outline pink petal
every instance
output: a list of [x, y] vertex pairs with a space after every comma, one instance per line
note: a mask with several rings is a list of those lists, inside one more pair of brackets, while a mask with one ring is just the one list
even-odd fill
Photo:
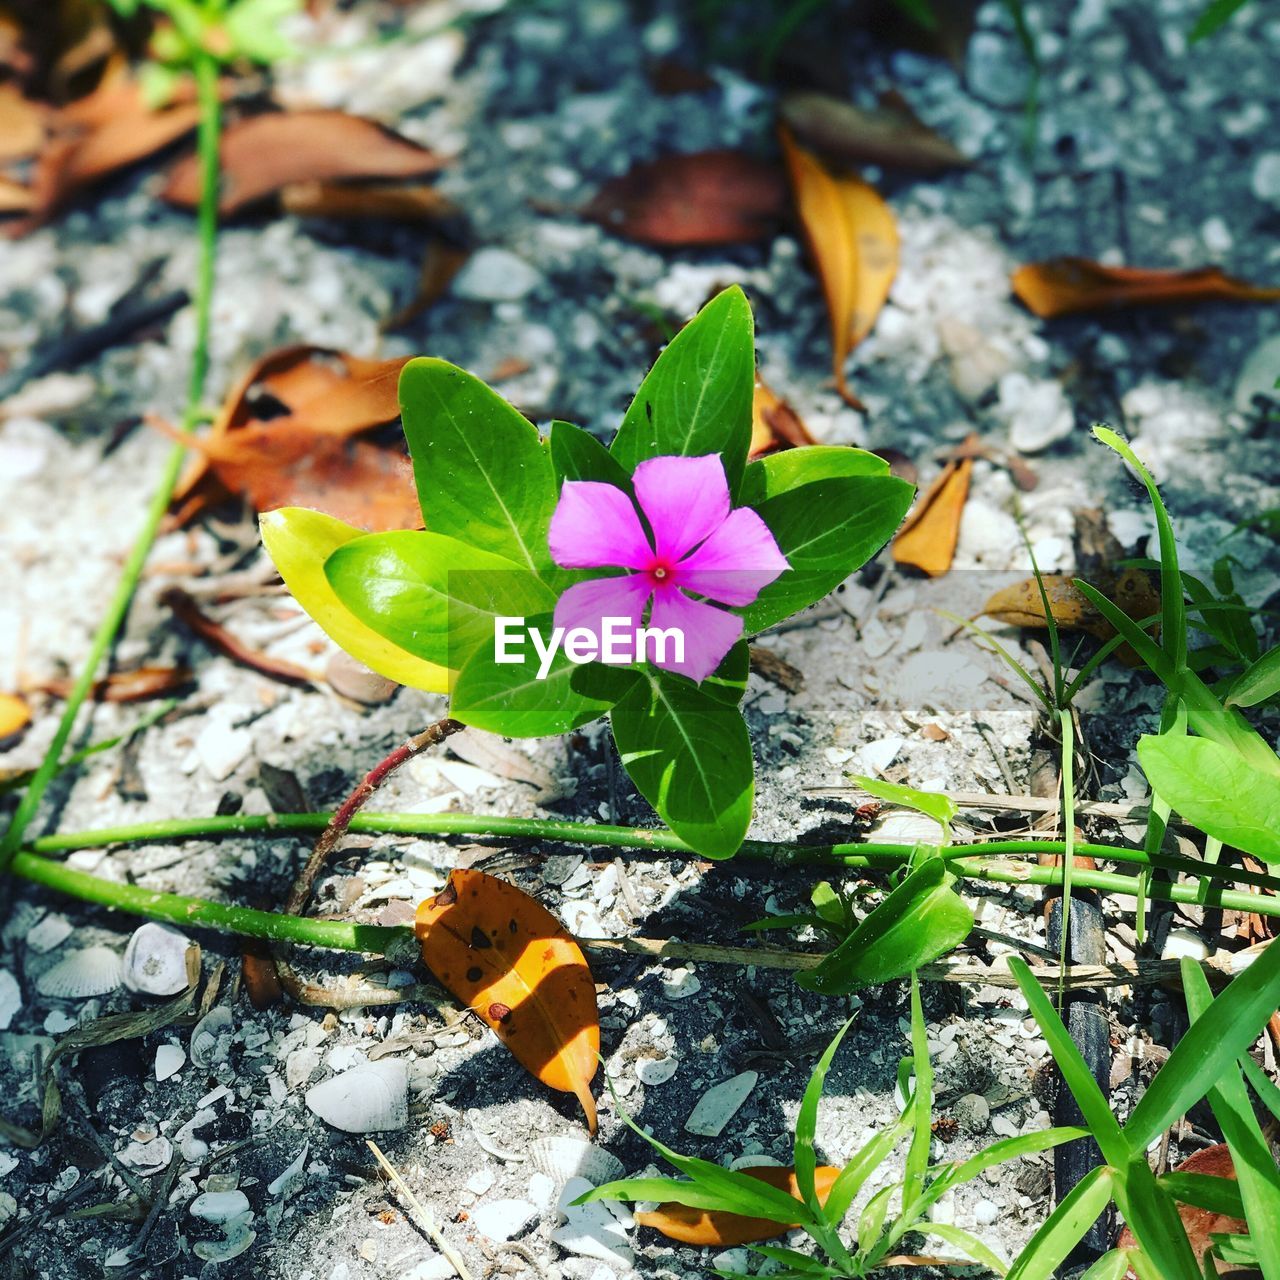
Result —
[[599, 640], [603, 633], [603, 618], [625, 618], [630, 635], [640, 627], [643, 611], [651, 589], [645, 576], [636, 574], [609, 578], [598, 578], [572, 585], [561, 594], [554, 609], [554, 626], [565, 628], [566, 633], [576, 627], [588, 628]]
[[751, 508], [739, 508], [732, 511], [707, 540], [676, 567], [674, 578], [677, 585], [724, 604], [742, 606], [752, 603], [762, 589], [790, 567], [768, 527], [760, 516]]
[[[655, 595], [648, 626], [652, 629], [678, 629], [684, 636], [683, 661], [675, 661], [672, 640], [667, 640], [666, 659], [653, 664], [668, 670], [678, 672], [700, 682], [712, 674], [742, 634], [743, 618], [710, 605], [694, 601], [673, 588], [664, 588]], [[654, 651], [652, 642], [646, 646], [646, 655], [651, 657]]]
[[549, 547], [553, 560], [564, 568], [644, 567], [652, 562], [653, 553], [630, 496], [614, 486], [594, 481], [565, 481], [550, 524]]
[[680, 559], [715, 530], [729, 514], [730, 498], [722, 461], [717, 453], [698, 457], [665, 456], [646, 460], [636, 467], [633, 478], [637, 499], [650, 525], [658, 557], [670, 564]]

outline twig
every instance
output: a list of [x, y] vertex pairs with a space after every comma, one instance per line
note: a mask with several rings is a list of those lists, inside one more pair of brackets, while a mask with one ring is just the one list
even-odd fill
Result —
[[474, 1280], [465, 1263], [444, 1237], [429, 1211], [425, 1208], [401, 1176], [391, 1164], [374, 1141], [367, 1139], [367, 1144], [392, 1182], [409, 1203], [417, 1216], [421, 1225], [436, 1246], [452, 1267], [461, 1280]]
[[[959, 807], [1002, 811], [1057, 815], [1060, 811], [1060, 801], [1055, 797], [1040, 797], [1025, 795], [1004, 795], [980, 792], [957, 792], [948, 794]], [[1077, 816], [1090, 816], [1120, 820], [1144, 816], [1148, 808], [1148, 802], [1129, 803], [1077, 800], [1074, 807]], [[857, 801], [872, 799], [870, 794], [855, 786], [804, 787], [803, 794], [820, 798], [836, 798]]]

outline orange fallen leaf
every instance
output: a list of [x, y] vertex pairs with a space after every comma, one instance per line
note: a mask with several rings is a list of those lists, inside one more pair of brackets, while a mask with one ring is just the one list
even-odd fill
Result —
[[855, 407], [863, 407], [847, 386], [843, 366], [848, 355], [871, 331], [889, 293], [898, 268], [899, 238], [893, 212], [874, 188], [855, 177], [832, 174], [813, 154], [796, 144], [785, 126], [779, 133], [791, 180], [797, 212], [823, 289], [829, 315], [836, 385], [843, 399]]
[[44, 139], [48, 110], [22, 95], [14, 84], [0, 82], [0, 162], [7, 162], [25, 158], [38, 152]]
[[10, 738], [20, 732], [31, 722], [31, 713], [26, 701], [18, 695], [0, 692], [0, 741]]
[[763, 380], [758, 378], [754, 388], [752, 433], [750, 444], [750, 457], [754, 459], [777, 449], [816, 444], [803, 421], [788, 402], [774, 392]]
[[[1213, 1244], [1212, 1236], [1216, 1234], [1248, 1234], [1247, 1222], [1192, 1205], [1178, 1203], [1177, 1210], [1198, 1265], [1203, 1262], [1204, 1256]], [[1175, 1172], [1236, 1180], [1236, 1173], [1230, 1151], [1226, 1144], [1218, 1144], [1198, 1151], [1177, 1166]], [[1136, 1248], [1137, 1241], [1126, 1226], [1121, 1232], [1117, 1244], [1118, 1248]], [[1232, 1268], [1224, 1264], [1219, 1270]]]
[[34, 210], [37, 202], [36, 194], [32, 189], [4, 176], [0, 176], [0, 214], [28, 213]]
[[[796, 1225], [722, 1211], [697, 1209], [674, 1202], [666, 1202], [653, 1211], [634, 1213], [636, 1224], [650, 1227], [675, 1240], [699, 1246], [732, 1246], [760, 1241], [782, 1235]], [[799, 1199], [800, 1193], [793, 1169], [787, 1167], [761, 1166], [741, 1170], [747, 1175]], [[837, 1167], [821, 1166], [815, 1170], [815, 1188], [820, 1201], [824, 1203], [840, 1171]]]
[[782, 119], [804, 143], [837, 160], [929, 171], [968, 166], [971, 162], [953, 144], [922, 123], [902, 101], [889, 101], [870, 111], [852, 103], [817, 91], [794, 91], [783, 96], [779, 108]]
[[916, 568], [930, 576], [938, 576], [950, 570], [958, 540], [960, 524], [968, 494], [973, 464], [973, 457], [963, 457], [949, 462], [908, 516], [891, 545], [894, 562]]
[[355, 184], [333, 181], [303, 181], [289, 184], [281, 189], [279, 195], [281, 206], [287, 212], [297, 216], [342, 219], [379, 219], [409, 223], [435, 222], [457, 214], [459, 207], [436, 188], [427, 184], [364, 183]]
[[[1112, 639], [1116, 631], [1076, 586], [1073, 577], [1064, 575], [1042, 575], [1041, 579], [1051, 615], [1059, 628], [1084, 632], [1104, 641]], [[1105, 572], [1095, 575], [1094, 585], [1129, 617], [1140, 623], [1160, 614], [1161, 602], [1158, 590], [1150, 575], [1140, 568], [1129, 568], [1116, 573]], [[1033, 576], [994, 593], [982, 608], [981, 613], [1005, 624], [1026, 628], [1045, 628], [1047, 624], [1039, 585]], [[1126, 644], [1117, 650], [1117, 656], [1127, 663], [1137, 663], [1137, 657]], [[1151, 624], [1152, 633], [1158, 630], [1157, 624]]]
[[[291, 184], [312, 181], [418, 177], [439, 170], [442, 162], [434, 153], [372, 121], [336, 110], [265, 113], [240, 120], [225, 129], [220, 149], [222, 180], [219, 204], [221, 214], [230, 215], [275, 194]], [[163, 197], [183, 207], [194, 208], [198, 203], [201, 184], [197, 158], [191, 155], [173, 167]]]
[[427, 246], [420, 270], [417, 289], [411, 300], [380, 325], [383, 332], [395, 330], [420, 314], [445, 294], [452, 281], [470, 256], [467, 251], [442, 239], [433, 239]]
[[770, 234], [787, 213], [786, 187], [778, 168], [742, 152], [722, 149], [689, 154], [672, 154], [634, 167], [627, 173], [608, 182], [582, 213], [615, 234], [646, 244], [671, 247], [752, 242]]
[[535, 900], [507, 882], [473, 869], [454, 869], [442, 893], [418, 906], [415, 925], [426, 967], [453, 994], [484, 1021], [524, 1067], [550, 1088], [577, 1095], [591, 1131], [596, 1131], [596, 1105], [590, 1089], [597, 1066], [600, 1041], [594, 981], [582, 951], [557, 920]]
[[[95, 701], [126, 703], [170, 695], [191, 682], [191, 671], [181, 667], [161, 666], [143, 666], [134, 669], [114, 672], [93, 684], [89, 696]], [[60, 698], [67, 698], [74, 683], [71, 679], [64, 678], [44, 682], [37, 686], [39, 691]]]
[[1183, 271], [1155, 270], [1107, 266], [1084, 258], [1062, 257], [1022, 266], [1011, 275], [1014, 294], [1035, 314], [1044, 319], [1085, 311], [1219, 300], [1247, 302], [1280, 301], [1280, 287], [1260, 287], [1230, 276], [1214, 267]]
[[[259, 511], [293, 503], [276, 500], [287, 484], [266, 474], [273, 468], [296, 472], [308, 459], [317, 479], [352, 455], [336, 441], [394, 420], [398, 415], [398, 377], [406, 359], [369, 360], [319, 347], [300, 345], [278, 349], [261, 358], [233, 387], [207, 435], [196, 445], [200, 452], [175, 490], [175, 502], [183, 503], [186, 518], [219, 495], [212, 479], [220, 481], [224, 489], [246, 495]], [[354, 451], [367, 474], [350, 478], [352, 488], [371, 479], [372, 458], [367, 449]], [[350, 498], [357, 507], [398, 496], [395, 490], [385, 495], [351, 493]], [[322, 487], [329, 490], [335, 477], [329, 474]], [[327, 513], [347, 519], [336, 509]]]

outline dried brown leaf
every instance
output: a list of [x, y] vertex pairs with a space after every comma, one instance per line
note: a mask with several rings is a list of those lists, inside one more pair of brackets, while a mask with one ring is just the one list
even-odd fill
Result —
[[14, 84], [0, 82], [0, 162], [8, 162], [28, 157], [38, 152], [44, 139], [48, 114], [47, 108], [23, 96]]
[[774, 165], [735, 150], [714, 150], [697, 153], [668, 155], [652, 162], [636, 165], [626, 174], [607, 183], [582, 213], [617, 235], [646, 244], [673, 247], [752, 242], [772, 233], [787, 212], [786, 188], [782, 175]]
[[780, 397], [761, 379], [757, 378], [754, 391], [752, 432], [750, 446], [750, 457], [755, 458], [782, 448], [817, 444], [803, 421], [787, 401]]
[[950, 570], [958, 540], [960, 523], [968, 494], [973, 464], [972, 456], [950, 461], [907, 518], [891, 546], [894, 562], [915, 568], [930, 576], [938, 576]]
[[436, 188], [427, 184], [361, 183], [357, 184], [329, 181], [308, 181], [289, 184], [280, 190], [280, 200], [283, 210], [297, 216], [342, 219], [378, 219], [415, 224], [436, 222], [457, 214], [460, 208]]
[[[126, 703], [170, 696], [191, 682], [191, 673], [187, 668], [167, 666], [143, 666], [129, 670], [112, 672], [104, 679], [96, 681], [91, 688], [90, 697], [96, 701]], [[68, 698], [74, 683], [71, 679], [63, 678], [42, 683], [38, 690], [57, 698]]]
[[801, 141], [833, 159], [854, 164], [866, 163], [928, 172], [967, 166], [971, 163], [954, 145], [919, 121], [904, 104], [886, 104], [869, 111], [852, 103], [815, 91], [799, 91], [786, 94], [780, 102], [780, 116]]
[[869, 334], [887, 298], [898, 267], [899, 237], [893, 213], [874, 188], [859, 179], [833, 174], [811, 153], [796, 144], [785, 127], [780, 134], [791, 179], [797, 212], [824, 292], [830, 321], [834, 375], [841, 397], [856, 407], [863, 407], [847, 386], [843, 367], [848, 354]]
[[[363, 179], [413, 178], [437, 171], [442, 163], [434, 153], [372, 121], [338, 111], [320, 110], [267, 113], [239, 120], [224, 131], [220, 152], [222, 179], [219, 204], [221, 214], [231, 215], [300, 182]], [[200, 172], [196, 156], [182, 159], [172, 170], [162, 195], [179, 206], [195, 208], [200, 196]]]
[[1267, 302], [1280, 301], [1280, 287], [1262, 287], [1234, 278], [1214, 266], [1184, 271], [1149, 270], [1125, 267], [1111, 267], [1080, 257], [1062, 257], [1019, 267], [1011, 277], [1013, 292], [1034, 314], [1045, 319], [1078, 312], [1209, 301]]

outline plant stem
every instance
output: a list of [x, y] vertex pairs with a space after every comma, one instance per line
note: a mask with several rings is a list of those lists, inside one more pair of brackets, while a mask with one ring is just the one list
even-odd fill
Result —
[[[185, 450], [180, 444], [169, 453], [139, 534], [124, 565], [117, 588], [93, 638], [88, 657], [70, 693], [51, 742], [19, 804], [0, 846], [0, 880], [5, 876], [50, 783], [57, 772], [81, 708], [93, 685], [99, 668], [112, 647], [129, 608], [147, 558], [168, 507], [182, 467]], [[189, 380], [184, 425], [188, 430], [198, 416], [208, 368], [208, 350], [218, 209], [218, 149], [221, 114], [215, 59], [199, 53], [194, 66], [200, 112], [198, 143], [203, 182], [199, 211], [199, 260], [195, 295], [196, 338]], [[0, 903], [0, 915], [7, 906], [7, 893]]]

